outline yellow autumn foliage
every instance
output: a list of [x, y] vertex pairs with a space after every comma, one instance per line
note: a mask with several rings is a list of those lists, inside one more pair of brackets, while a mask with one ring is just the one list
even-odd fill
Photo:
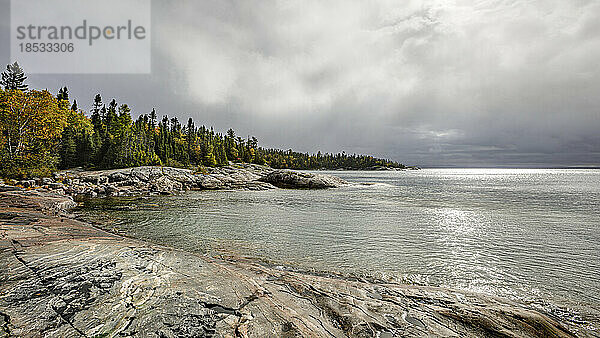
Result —
[[68, 110], [59, 108], [57, 99], [47, 91], [30, 90], [25, 92], [18, 90], [0, 90], [0, 175], [5, 177], [22, 178], [47, 175], [55, 167], [57, 160], [54, 150], [58, 145], [62, 132], [67, 122]]

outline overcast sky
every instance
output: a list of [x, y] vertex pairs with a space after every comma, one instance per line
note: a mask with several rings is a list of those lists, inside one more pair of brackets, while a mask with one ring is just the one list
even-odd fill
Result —
[[[255, 135], [262, 145], [314, 152], [318, 151], [369, 153], [394, 159], [407, 164], [450, 166], [533, 166], [600, 165], [600, 0], [497, 0], [413, 1], [403, 0], [357, 1], [339, 0], [317, 1], [234, 1], [215, 0], [211, 1], [154, 1], [152, 5], [152, 75], [29, 75], [29, 87], [56, 90], [61, 86], [67, 86], [82, 108], [89, 109], [93, 96], [99, 91], [106, 100], [114, 97], [121, 103], [128, 103], [136, 113], [145, 113], [156, 107], [159, 114], [177, 115], [182, 120], [190, 115], [200, 123], [224, 130], [231, 126], [243, 135]], [[0, 0], [1, 45], [9, 46], [9, 0]], [[0, 62], [9, 63], [10, 53], [4, 46], [0, 51]]]

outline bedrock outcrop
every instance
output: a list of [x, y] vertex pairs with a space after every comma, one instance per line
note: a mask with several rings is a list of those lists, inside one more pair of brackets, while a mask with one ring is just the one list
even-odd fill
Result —
[[[343, 179], [328, 175], [286, 170], [276, 170], [266, 166], [250, 164], [233, 164], [228, 166], [215, 168], [206, 168], [201, 172], [197, 172], [187, 169], [148, 166], [120, 169], [93, 171], [71, 170], [57, 172], [50, 178], [33, 179], [14, 182], [18, 186], [26, 189], [39, 188], [79, 198], [89, 198], [109, 196], [127, 196], [145, 194], [170, 194], [188, 190], [265, 190], [278, 188], [299, 189], [315, 189], [339, 187], [348, 184]], [[0, 185], [0, 191], [6, 191], [18, 189], [13, 185]]]
[[336, 188], [347, 184], [347, 182], [338, 177], [330, 175], [318, 174], [285, 170], [274, 170], [260, 178], [259, 180], [273, 185], [280, 188], [307, 189], [317, 189]]
[[74, 203], [70, 196], [35, 190], [0, 191], [0, 337], [321, 337], [573, 337], [568, 327], [552, 317], [512, 301], [457, 290], [345, 279], [339, 276], [302, 273], [279, 267], [269, 267], [256, 262], [233, 257], [217, 259], [176, 250], [108, 233], [73, 218], [65, 211]]

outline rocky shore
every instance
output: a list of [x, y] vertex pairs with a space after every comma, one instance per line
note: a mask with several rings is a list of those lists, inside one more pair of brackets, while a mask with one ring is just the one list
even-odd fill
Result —
[[71, 217], [66, 210], [75, 204], [69, 196], [36, 190], [0, 192], [0, 262], [0, 337], [202, 337], [206, 336], [229, 337], [391, 337], [395, 336], [496, 337], [573, 337], [567, 328], [554, 319], [524, 306], [507, 300], [455, 290], [352, 280], [331, 276], [318, 276], [269, 267], [241, 259], [218, 260], [107, 233]]
[[29, 187], [0, 185], [0, 337], [352, 337], [432, 337], [574, 337], [571, 328], [548, 315], [509, 300], [456, 290], [350, 279], [332, 275], [320, 275], [296, 272], [282, 267], [270, 267], [241, 258], [215, 259], [108, 233], [74, 218], [68, 210], [76, 205], [74, 198], [85, 196], [114, 196], [143, 193], [173, 193], [189, 189], [236, 189], [323, 188], [339, 186], [346, 183], [330, 176], [278, 171], [259, 166], [248, 165], [241, 167], [226, 167], [199, 174], [180, 169], [147, 167], [96, 172], [71, 171], [58, 173], [52, 180], [35, 182]]
[[339, 178], [328, 175], [299, 172], [287, 170], [278, 170], [265, 166], [250, 164], [232, 164], [225, 167], [207, 168], [197, 172], [187, 169], [167, 167], [140, 167], [97, 171], [69, 170], [57, 172], [52, 177], [10, 182], [4, 185], [0, 184], [0, 191], [20, 189], [39, 189], [60, 194], [64, 194], [77, 198], [91, 198], [111, 196], [128, 196], [146, 194], [170, 194], [190, 190], [224, 190], [228, 189], [249, 190], [265, 190], [278, 188], [303, 189], [320, 189], [340, 187], [349, 183]]

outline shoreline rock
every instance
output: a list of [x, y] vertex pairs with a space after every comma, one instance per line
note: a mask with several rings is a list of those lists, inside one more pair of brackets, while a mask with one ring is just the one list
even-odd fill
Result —
[[275, 170], [260, 178], [259, 180], [280, 188], [307, 189], [317, 189], [338, 188], [348, 184], [347, 182], [337, 177], [329, 175], [308, 173], [304, 172], [298, 172], [287, 170]]
[[55, 173], [52, 178], [46, 178], [17, 181], [17, 187], [5, 184], [0, 186], [0, 191], [19, 190], [18, 186], [27, 189], [43, 189], [53, 192], [66, 194], [77, 199], [84, 198], [93, 198], [111, 196], [128, 196], [148, 194], [169, 194], [192, 190], [266, 190], [279, 188], [296, 189], [316, 189], [340, 187], [348, 183], [342, 179], [329, 175], [306, 173], [285, 170], [276, 170], [266, 166], [250, 164], [234, 164], [224, 167], [206, 168], [207, 173], [196, 173], [191, 170], [168, 167], [155, 167], [149, 166], [95, 171], [73, 170], [66, 170]]
[[440, 336], [453, 337], [574, 337], [573, 333], [557, 320], [516, 302], [464, 291], [441, 288], [356, 281], [271, 268], [241, 258], [215, 259], [112, 234], [72, 218], [67, 212], [74, 202], [70, 196], [36, 190], [0, 191], [0, 336], [55, 337], [139, 336], [144, 337], [265, 337], [269, 336], [348, 337]]

